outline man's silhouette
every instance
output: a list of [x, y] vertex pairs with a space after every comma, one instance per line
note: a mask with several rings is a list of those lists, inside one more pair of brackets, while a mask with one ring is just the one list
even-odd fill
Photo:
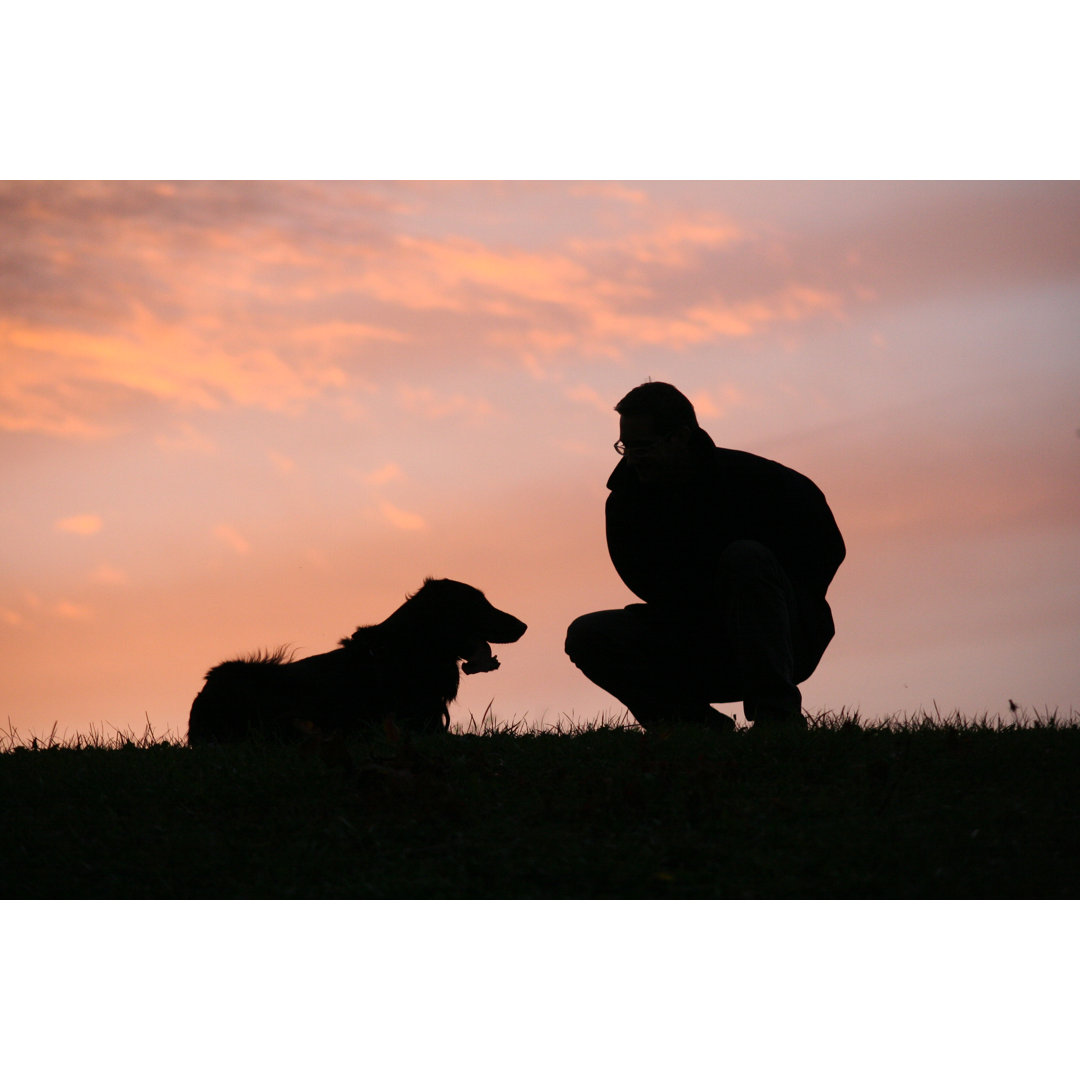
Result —
[[699, 425], [691, 402], [671, 384], [650, 382], [633, 389], [614, 407], [620, 416], [620, 441], [614, 446], [623, 457], [609, 479], [606, 518], [608, 548], [616, 572], [643, 603], [581, 616], [567, 629], [566, 652], [587, 677], [622, 701], [645, 729], [673, 722], [699, 723], [730, 730], [735, 723], [708, 703], [743, 701], [746, 716], [756, 729], [805, 729], [798, 685], [814, 671], [835, 630], [825, 592], [845, 555], [845, 545], [823, 494], [808, 478], [780, 464], [749, 453], [719, 448]]

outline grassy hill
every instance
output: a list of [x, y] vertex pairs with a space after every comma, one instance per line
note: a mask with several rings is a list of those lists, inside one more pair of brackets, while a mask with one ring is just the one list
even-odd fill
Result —
[[0, 897], [29, 898], [1074, 898], [1080, 889], [1080, 726], [1051, 716], [1021, 723], [921, 717], [875, 724], [827, 714], [804, 735], [766, 738], [750, 730], [722, 736], [684, 728], [660, 736], [613, 722], [542, 732], [488, 722], [462, 734], [406, 739], [393, 729], [350, 741], [192, 749], [153, 738], [77, 739], [67, 746], [0, 737], [0, 793], [5, 805], [0, 836]]

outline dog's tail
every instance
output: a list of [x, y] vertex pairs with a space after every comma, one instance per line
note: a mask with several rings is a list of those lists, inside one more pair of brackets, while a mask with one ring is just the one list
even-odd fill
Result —
[[283, 645], [274, 650], [259, 650], [246, 656], [225, 661], [210, 669], [206, 674], [206, 678], [223, 669], [234, 669], [240, 667], [255, 665], [264, 666], [276, 666], [292, 662], [297, 648], [290, 645]]

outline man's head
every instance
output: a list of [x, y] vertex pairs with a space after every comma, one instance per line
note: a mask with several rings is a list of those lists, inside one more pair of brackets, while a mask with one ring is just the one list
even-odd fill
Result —
[[647, 484], [675, 481], [689, 472], [693, 459], [691, 447], [692, 437], [699, 427], [693, 404], [672, 385], [661, 382], [647, 382], [631, 390], [614, 408], [620, 416], [620, 439], [615, 448], [625, 456], [643, 482]]

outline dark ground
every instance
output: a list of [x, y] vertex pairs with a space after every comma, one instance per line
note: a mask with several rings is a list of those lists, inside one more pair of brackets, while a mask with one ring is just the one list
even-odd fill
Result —
[[570, 733], [431, 736], [409, 742], [390, 732], [369, 741], [192, 749], [160, 743], [122, 748], [12, 749], [0, 754], [0, 897], [15, 898], [1073, 898], [1080, 894], [1080, 729], [1053, 723], [1015, 728], [924, 723], [891, 730], [864, 729], [852, 723], [819, 724], [804, 736], [769, 740], [747, 731], [725, 736], [680, 729], [665, 737], [612, 727]]

